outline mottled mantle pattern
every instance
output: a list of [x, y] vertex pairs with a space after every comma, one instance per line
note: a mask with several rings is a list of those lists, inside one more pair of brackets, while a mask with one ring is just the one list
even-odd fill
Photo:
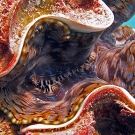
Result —
[[[64, 36], [67, 37], [68, 29], [64, 24], [60, 23], [55, 30], [51, 33], [52, 29], [57, 22], [52, 19], [52, 22], [46, 30], [47, 34], [46, 39], [46, 43], [52, 47], [45, 48], [41, 46], [42, 50], [36, 46], [38, 45], [36, 44], [43, 45], [42, 41], [42, 34], [37, 32], [37, 28], [31, 35], [34, 33], [36, 37], [40, 37], [39, 39], [35, 38], [28, 41], [30, 45], [25, 47], [31, 47], [31, 50], [36, 53], [30, 53], [25, 55], [31, 58], [31, 63], [27, 64], [26, 68], [21, 68], [24, 70], [23, 74], [20, 78], [19, 75], [15, 77], [5, 85], [1, 84], [0, 95], [2, 98], [0, 102], [3, 110], [12, 120], [12, 122], [17, 124], [12, 124], [8, 118], [0, 111], [0, 123], [0, 134], [6, 135], [19, 134], [19, 128], [18, 124], [23, 123], [23, 124], [30, 123], [34, 117], [42, 116], [46, 117], [48, 116], [44, 114], [53, 114], [53, 111], [47, 112], [43, 112], [47, 108], [48, 109], [50, 105], [47, 101], [60, 101], [64, 95], [65, 90], [67, 90], [70, 86], [64, 84], [74, 85], [74, 83], [78, 83], [84, 79], [89, 78], [93, 78], [94, 80], [91, 84], [92, 87], [93, 83], [97, 87], [106, 84], [112, 84], [120, 86], [124, 88], [128, 91], [134, 96], [135, 96], [135, 35], [134, 31], [128, 27], [118, 27], [125, 21], [126, 21], [132, 17], [135, 11], [135, 1], [124, 1], [105, 1], [112, 10], [115, 16], [115, 20], [111, 27], [106, 30], [102, 35], [100, 39], [96, 42], [97, 38], [99, 37], [100, 33], [93, 33], [84, 35], [81, 33], [75, 33], [74, 31], [70, 31], [72, 36], [68, 42], [64, 41], [63, 37], [61, 36], [64, 32]], [[110, 134], [114, 134], [131, 135], [135, 134], [135, 120], [134, 113], [128, 116], [128, 111], [124, 114], [119, 113], [123, 106], [110, 101], [108, 105], [104, 103], [108, 103], [102, 99], [103, 104], [99, 107], [95, 106], [94, 110], [96, 123], [95, 128], [98, 132], [104, 135]], [[66, 101], [75, 104], [79, 102], [76, 97], [77, 93], [79, 98], [85, 97], [88, 93], [82, 90], [75, 93], [69, 92], [69, 94], [56, 108], [57, 113], [62, 117], [62, 113], [68, 113], [69, 118], [72, 114], [72, 107], [75, 108], [76, 106], [71, 106], [68, 111], [65, 109]], [[0, 49], [0, 53], [3, 53], [3, 50], [6, 51], [6, 48], [3, 49], [3, 44], [7, 44], [6, 40], [3, 42], [1, 37]], [[47, 53], [45, 61], [49, 64], [45, 66], [42, 62], [44, 53]], [[95, 44], [94, 50], [89, 51], [85, 51], [91, 49], [88, 44]], [[35, 103], [34, 96], [42, 99]], [[57, 88], [61, 86], [62, 84], [62, 88], [59, 94]], [[37, 66], [34, 67], [30, 66], [36, 61]], [[77, 50], [74, 51], [74, 46], [69, 42], [72, 42]], [[44, 29], [39, 28], [41, 32], [45, 32]], [[60, 105], [63, 112], [61, 113], [59, 109]], [[63, 43], [67, 45], [67, 47], [62, 47]], [[20, 120], [17, 121], [12, 115], [13, 115]], [[33, 69], [28, 75], [28, 70], [31, 70], [32, 67]], [[62, 63], [59, 65], [54, 65], [58, 62]], [[67, 81], [63, 80], [66, 78], [71, 78]], [[52, 46], [57, 42], [57, 47]], [[72, 51], [73, 49], [72, 56], [68, 53]], [[52, 121], [58, 119], [56, 116]], [[96, 78], [99, 78], [107, 82], [102, 81]], [[51, 93], [55, 94], [50, 98]], [[73, 63], [78, 59], [78, 63]], [[118, 117], [113, 117], [115, 113]], [[6, 105], [7, 110], [3, 109]], [[43, 93], [46, 93], [46, 96], [43, 96]], [[70, 98], [72, 99], [70, 101], [66, 100]], [[55, 63], [51, 64], [50, 65], [50, 61]], [[48, 78], [44, 78], [47, 74]], [[44, 83], [46, 83], [46, 87], [44, 87]], [[41, 56], [36, 58], [36, 55]], [[65, 63], [70, 61], [70, 64]], [[51, 67], [56, 67], [52, 70]], [[34, 121], [39, 122], [39, 119]], [[107, 130], [106, 129], [106, 124], [108, 126]], [[85, 46], [81, 46], [80, 43], [84, 45]], [[53, 47], [54, 50], [50, 52]], [[47, 105], [45, 107], [43, 102]], [[12, 113], [8, 112], [9, 109]], [[113, 34], [113, 37], [109, 36]], [[86, 58], [86, 61], [82, 61]], [[21, 74], [21, 70], [18, 74]], [[51, 88], [52, 84], [55, 84]], [[63, 33], [61, 34], [61, 29]], [[22, 79], [24, 81], [22, 84]], [[51, 89], [53, 91], [48, 91]], [[113, 126], [109, 128], [112, 124]], [[23, 116], [20, 114], [23, 113]], [[33, 48], [30, 46], [34, 46]], [[77, 48], [81, 47], [81, 49]], [[51, 76], [53, 73], [53, 77]], [[100, 113], [99, 115], [98, 110]]]
[[135, 13], [135, 0], [113, 0], [115, 1], [107, 0], [103, 0], [110, 8], [114, 14], [114, 21], [112, 25], [107, 29], [106, 29], [101, 37], [103, 39], [107, 42], [108, 42], [113, 45], [115, 45], [116, 41], [113, 36], [114, 35], [110, 35], [118, 29], [118, 27], [120, 27], [123, 23], [124, 22], [128, 21]]

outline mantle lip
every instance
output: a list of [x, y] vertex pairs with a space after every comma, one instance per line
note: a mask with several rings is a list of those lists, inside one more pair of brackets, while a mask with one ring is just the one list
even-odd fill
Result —
[[89, 101], [90, 96], [94, 97], [92, 96], [95, 95], [99, 93], [104, 89], [106, 90], [107, 89], [115, 89], [117, 92], [118, 93], [121, 95], [122, 95], [126, 96], [127, 100], [128, 100], [134, 104], [135, 107], [135, 100], [124, 88], [114, 85], [107, 84], [102, 86], [101, 86], [97, 88], [91, 92], [89, 93], [80, 106], [79, 111], [78, 110], [74, 117], [65, 123], [64, 123], [57, 125], [50, 125], [52, 124], [47, 125], [39, 123], [40, 124], [31, 124], [23, 128], [23, 127], [20, 129], [21, 133], [24, 133], [28, 131], [38, 130], [53, 129], [57, 129], [65, 127], [71, 124], [79, 117], [83, 110], [83, 108], [87, 106], [87, 102]]

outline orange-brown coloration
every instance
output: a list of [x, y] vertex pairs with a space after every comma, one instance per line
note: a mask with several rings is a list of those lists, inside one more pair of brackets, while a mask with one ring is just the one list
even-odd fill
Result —
[[[0, 68], [1, 68], [0, 72], [0, 76], [7, 73], [13, 66], [16, 61], [16, 56], [15, 56], [11, 54], [10, 55], [9, 57], [4, 57], [4, 61], [1, 63], [0, 64]], [[6, 58], [6, 59], [5, 60], [5, 58]]]
[[1, 114], [1, 113], [0, 111], [0, 116], [3, 116], [1, 117], [0, 118], [0, 135], [18, 135], [16, 134], [14, 129], [15, 129], [12, 124], [9, 120], [5, 115]]
[[12, 67], [16, 61], [16, 56], [13, 54], [12, 53], [8, 47], [8, 46], [4, 44], [0, 44], [0, 76], [5, 74], [11, 69], [9, 68], [13, 68]]
[[[71, 94], [69, 88], [66, 94], [69, 96], [59, 104], [56, 102], [45, 101], [37, 97], [40, 92], [38, 88], [30, 82], [32, 84], [24, 83], [31, 80], [27, 80], [30, 70], [34, 70], [32, 68], [28, 68], [27, 62], [32, 62], [28, 59], [37, 54], [30, 55], [31, 48], [29, 50], [27, 44], [24, 44], [19, 60], [17, 64], [13, 70], [8, 74], [6, 78], [11, 77], [11, 83], [9, 80], [7, 84], [4, 82], [2, 85], [0, 90], [2, 91], [0, 94], [1, 99], [0, 104], [0, 108], [6, 113], [13, 123], [22, 125], [29, 124], [34, 122], [39, 123], [56, 125], [63, 124], [73, 119], [79, 110], [85, 98], [87, 98], [88, 94], [92, 92], [97, 88], [107, 84], [98, 82], [98, 78], [96, 81], [90, 82], [86, 84], [78, 86], [78, 84], [72, 89], [71, 87]], [[100, 102], [100, 98], [105, 97], [106, 101], [111, 100], [115, 101], [121, 105], [125, 107], [128, 105], [127, 109], [135, 111], [135, 105], [119, 90], [121, 89], [110, 88], [106, 88], [101, 91], [91, 94], [89, 98], [85, 103], [85, 105], [80, 112], [81, 112], [80, 116], [67, 126], [61, 128], [60, 130], [63, 134], [69, 131], [73, 131], [75, 135], [88, 135], [93, 133], [93, 135], [98, 135], [98, 132], [95, 131], [93, 125], [95, 121], [94, 120], [93, 111], [88, 107], [95, 103], [98, 107], [98, 102]], [[14, 17], [13, 21], [11, 26], [16, 27], [16, 29], [10, 29], [14, 33], [14, 37], [18, 36], [16, 40], [21, 39], [21, 33], [24, 27], [40, 15], [53, 12], [50, 6], [42, 1], [49, 9], [44, 7], [42, 10], [42, 4], [34, 1], [30, 5], [30, 1], [26, 0], [22, 5], [23, 5]], [[65, 0], [70, 6], [69, 10], [76, 8], [80, 8], [86, 10], [92, 9], [95, 12], [100, 14], [100, 9], [95, 9], [101, 6], [100, 5], [97, 0], [90, 0], [92, 1], [84, 0], [69, 0], [68, 2]], [[9, 48], [8, 52], [3, 55], [0, 54], [0, 71], [0, 76], [7, 73], [13, 67], [17, 60], [16, 54], [12, 54]], [[0, 29], [6, 33], [0, 33], [0, 43], [8, 44], [9, 28], [10, 20], [9, 15], [10, 17], [14, 14], [10, 14], [10, 9], [14, 10], [15, 6], [11, 6], [13, 1], [7, 1], [9, 11], [4, 9], [3, 10], [2, 14], [4, 14], [2, 22], [3, 23], [5, 18], [8, 22]], [[126, 63], [129, 67], [126, 68], [128, 72], [123, 75], [123, 78], [129, 81], [134, 79], [129, 77], [128, 73], [132, 73], [133, 71], [132, 67], [134, 66], [134, 52], [135, 48], [133, 43], [130, 48], [125, 48], [129, 51], [120, 51], [122, 52], [120, 56], [126, 55]], [[108, 71], [111, 68], [107, 65], [110, 65], [115, 68], [120, 68], [122, 66], [116, 65], [120, 55], [116, 55], [113, 60], [112, 66], [107, 60], [114, 57], [112, 55], [106, 59], [105, 63], [108, 67], [107, 66]], [[50, 135], [52, 132], [59, 132], [59, 129], [49, 129], [42, 131]], [[38, 130], [37, 132], [33, 130], [34, 131], [28, 131], [25, 135], [41, 135]], [[20, 72], [23, 66], [26, 67], [26, 72]], [[119, 79], [116, 70], [114, 80]], [[12, 76], [14, 76], [19, 73], [18, 78], [12, 79]], [[44, 92], [38, 97], [42, 96], [49, 94]], [[92, 58], [95, 60], [97, 58], [96, 56]], [[108, 74], [107, 78], [109, 78], [109, 82], [112, 78], [110, 79]], [[35, 11], [36, 10], [35, 14], [30, 14]], [[3, 51], [0, 47], [0, 53]], [[35, 63], [40, 66], [41, 63]], [[62, 8], [59, 6], [58, 11]], [[121, 82], [121, 80], [117, 80], [117, 82]], [[25, 73], [26, 76], [23, 76], [23, 73]], [[66, 103], [69, 99], [71, 101]], [[3, 86], [6, 85], [7, 89]], [[10, 88], [14, 85], [13, 89]], [[57, 94], [57, 90], [54, 95]], [[54, 6], [56, 9], [57, 5]], [[20, 43], [17, 47], [19, 48]], [[113, 52], [110, 51], [109, 54]], [[24, 7], [28, 7], [25, 9]], [[30, 8], [32, 5], [32, 9]], [[17, 80], [18, 82], [16, 86]], [[13, 85], [9, 84], [13, 83]], [[44, 103], [48, 103], [48, 105]], [[64, 116], [66, 113], [66, 117]], [[28, 6], [27, 1], [29, 4]], [[4, 7], [4, 5], [1, 6]], [[24, 39], [27, 40], [27, 38]], [[42, 62], [42, 60], [39, 61]]]
[[119, 46], [125, 45], [128, 41], [129, 43], [129, 40], [134, 39], [134, 32], [132, 28], [128, 26], [122, 26], [120, 27], [113, 33], [115, 38], [116, 38], [116, 44], [114, 45]]
[[10, 125], [11, 124], [7, 122], [3, 122], [1, 123], [0, 124], [0, 135], [14, 135], [14, 134], [11, 129]]
[[[106, 49], [101, 51], [101, 55], [100, 52], [97, 52], [98, 58], [97, 67], [97, 71], [99, 78], [100, 78], [110, 83], [115, 85], [120, 86], [126, 89], [132, 94], [134, 93], [134, 88], [135, 82], [134, 84], [135, 76], [134, 77], [135, 69], [135, 57], [134, 48], [135, 42], [134, 40], [129, 43], [127, 41], [127, 44], [125, 46], [115, 47], [110, 48], [110, 49], [106, 47]], [[102, 42], [99, 43], [102, 44]]]
[[[111, 85], [106, 85], [94, 90], [88, 97], [84, 104], [83, 108], [81, 109], [81, 113], [77, 119], [72, 123], [65, 127], [64, 127], [60, 128], [44, 129], [39, 132], [31, 128], [31, 131], [30, 128], [26, 134], [28, 133], [31, 135], [41, 135], [42, 133], [49, 134], [54, 133], [54, 135], [62, 133], [61, 134], [63, 135], [63, 133], [69, 135], [72, 133], [74, 133], [74, 135], [98, 135], [98, 131], [97, 133], [94, 128], [95, 120], [95, 116], [94, 109], [99, 108], [101, 109], [103, 107], [102, 104], [102, 99], [104, 99], [104, 102], [107, 103], [114, 102], [119, 105], [123, 107], [124, 108], [120, 110], [121, 113], [126, 115], [128, 114], [133, 116], [134, 118], [135, 114], [135, 106], [134, 101], [123, 88], [122, 90], [122, 88]], [[90, 88], [88, 85], [87, 90]], [[67, 129], [65, 130], [64, 128], [65, 128]]]
[[75, 135], [91, 135], [95, 133], [96, 132], [93, 126], [95, 123], [93, 115], [93, 113], [86, 111], [86, 112], [81, 114], [78, 119], [78, 120], [73, 123], [72, 124], [67, 126], [67, 127], [52, 129], [48, 129], [40, 130], [40, 132], [37, 130], [30, 130], [25, 133], [25, 135], [43, 135], [41, 134], [48, 135], [72, 135], [70, 134]]

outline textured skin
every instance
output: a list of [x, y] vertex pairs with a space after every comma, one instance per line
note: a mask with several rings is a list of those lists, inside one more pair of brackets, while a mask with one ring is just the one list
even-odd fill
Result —
[[[0, 78], [0, 109], [5, 112], [14, 124], [27, 124], [33, 121], [46, 124], [45, 121], [52, 123], [59, 120], [61, 122], [65, 117], [71, 119], [80, 102], [79, 99], [85, 98], [92, 90], [106, 84], [112, 84], [120, 86], [126, 89], [134, 96], [135, 84], [135, 49], [134, 32], [129, 28], [130, 33], [126, 35], [126, 32], [122, 31], [122, 38], [128, 37], [125, 42], [119, 46], [117, 43], [119, 36], [117, 32], [115, 33], [114, 38], [116, 43], [116, 47], [112, 47], [115, 42], [108, 40], [108, 35], [115, 31], [122, 23], [130, 18], [134, 13], [134, 1], [111, 1], [105, 1], [113, 11], [115, 16], [115, 20], [111, 27], [106, 30], [101, 37], [104, 40], [98, 40], [98, 38], [101, 33], [92, 33], [86, 34], [72, 31], [63, 23], [52, 19], [50, 24], [49, 20], [41, 20], [37, 26], [30, 28], [34, 31], [29, 31], [25, 41], [21, 56], [18, 63], [11, 72]], [[95, 128], [103, 134], [108, 134], [100, 131], [100, 127], [107, 128], [100, 126], [100, 116], [103, 121], [103, 123], [106, 122], [105, 116], [109, 118], [109, 122], [116, 124], [115, 127], [111, 133], [117, 133], [125, 135], [129, 134], [134, 134], [135, 132], [134, 110], [133, 110], [125, 105], [114, 102], [120, 98], [110, 98], [107, 92], [106, 100], [101, 106], [96, 101], [95, 110], [88, 108], [88, 112], [92, 110], [97, 116]], [[9, 51], [9, 47], [5, 48], [5, 44], [8, 44], [8, 30], [10, 19], [6, 27], [6, 36], [2, 33], [3, 38], [0, 38], [0, 60], [5, 59], [4, 63], [5, 67], [0, 62], [2, 68], [11, 67], [6, 62], [10, 61], [8, 56], [13, 56], [12, 52]], [[125, 120], [122, 124], [119, 119], [123, 118], [121, 111], [124, 106], [127, 110], [124, 116]], [[116, 115], [119, 114], [116, 121], [113, 123], [112, 114], [114, 107]], [[125, 126], [128, 130], [124, 132], [120, 129]], [[93, 46], [91, 46], [97, 42], [93, 52], [91, 53]], [[115, 131], [117, 123], [120, 128], [119, 128], [118, 132]], [[129, 126], [131, 122], [126, 122], [132, 118], [132, 127]], [[96, 109], [103, 114], [98, 116]], [[109, 115], [105, 115], [107, 110], [109, 110]], [[10, 127], [8, 123], [8, 129], [10, 133]], [[89, 89], [85, 90], [86, 85]], [[123, 10], [120, 10], [124, 4]], [[69, 32], [72, 36], [68, 36]], [[109, 104], [105, 105], [109, 100]], [[105, 107], [108, 109], [100, 109]], [[1, 118], [4, 114], [0, 114]], [[130, 114], [131, 117], [126, 117]], [[3, 127], [1, 132], [4, 132]], [[88, 132], [83, 133], [88, 135]], [[28, 9], [32, 10], [29, 6]]]
[[1, 115], [0, 120], [0, 135], [18, 135], [19, 131], [19, 128], [11, 123], [10, 119], [1, 111], [0, 112], [0, 117]]
[[114, 14], [114, 21], [112, 25], [104, 31], [104, 32], [101, 37], [101, 38], [114, 46], [116, 42], [115, 41], [115, 40], [111, 34], [116, 31], [116, 29], [122, 25], [122, 23], [128, 21], [135, 13], [135, 0], [112, 0], [114, 1], [110, 0], [103, 0], [110, 8]]
[[123, 26], [119, 27], [113, 34], [115, 35], [116, 42], [115, 46], [123, 46], [127, 43], [135, 39], [135, 33], [133, 29], [131, 27], [127, 26]]
[[[71, 35], [69, 39], [63, 39], [63, 35], [67, 37], [66, 32], [64, 29], [62, 34], [59, 32], [56, 36], [56, 32], [60, 29], [64, 28], [61, 22], [59, 27], [57, 24], [57, 28], [53, 29], [57, 21], [56, 22], [52, 20], [50, 24], [45, 18], [44, 24], [41, 33], [37, 33], [34, 31], [31, 33], [28, 32], [28, 43], [24, 44], [25, 47], [30, 48], [30, 51], [35, 49], [35, 54], [31, 56], [31, 55], [27, 53], [27, 56], [24, 62], [26, 61], [25, 65], [18, 69], [18, 65], [20, 67], [21, 62], [19, 59], [19, 63], [12, 71], [12, 72], [2, 78], [1, 83], [1, 90], [4, 93], [0, 93], [1, 100], [0, 102], [2, 107], [6, 106], [10, 106], [10, 110], [14, 115], [11, 119], [15, 118], [15, 114], [19, 114], [16, 123], [20, 124], [23, 123], [24, 119], [29, 123], [36, 117], [40, 116], [44, 118], [49, 120], [48, 115], [47, 116], [49, 106], [53, 106], [52, 107], [54, 111], [50, 111], [50, 115], [54, 116], [53, 120], [57, 119], [61, 121], [61, 115], [63, 115], [63, 117], [70, 116], [71, 114], [62, 114], [60, 109], [58, 109], [61, 105], [61, 109], [66, 113], [70, 110], [70, 106], [76, 104], [78, 95], [77, 97], [74, 97], [76, 90], [72, 91], [72, 87], [74, 86], [74, 83], [79, 83], [79, 81], [82, 81], [87, 78], [92, 78], [96, 77], [93, 71], [89, 71], [83, 63], [90, 53], [90, 51], [85, 51], [91, 49], [92, 45], [96, 40], [100, 33], [100, 32], [84, 34], [80, 33], [76, 33], [70, 30]], [[37, 36], [33, 39], [29, 38], [33, 33]], [[91, 39], [91, 47], [87, 41], [90, 42]], [[46, 29], [46, 22], [49, 25]], [[46, 36], [42, 35], [42, 33], [46, 33]], [[79, 35], [79, 42], [76, 41], [78, 38]], [[48, 103], [50, 102], [54, 102], [54, 104]], [[8, 91], [11, 91], [10, 96]], [[16, 71], [18, 74], [14, 75]], [[79, 96], [86, 96], [83, 94]], [[5, 102], [7, 96], [8, 98], [6, 102]], [[32, 29], [37, 29], [32, 27]], [[82, 54], [80, 58], [80, 53]], [[10, 76], [12, 74], [15, 76]], [[53, 113], [55, 112], [56, 116]], [[40, 50], [42, 47], [42, 51]], [[6, 97], [4, 95], [7, 94]], [[27, 100], [27, 104], [25, 103]], [[76, 61], [76, 63], [73, 62]]]
[[9, 38], [9, 29], [13, 14], [14, 14], [14, 10], [16, 6], [17, 5], [19, 0], [0, 0], [0, 44], [3, 43], [3, 44], [8, 45], [9, 41], [8, 36]]
[[[134, 40], [129, 43], [128, 43], [124, 46], [120, 46], [113, 48], [108, 48], [103, 51], [102, 50], [99, 54], [97, 51], [98, 56], [97, 63], [96, 65], [98, 77], [110, 83], [110, 84], [114, 84], [118, 86], [120, 86], [126, 89], [132, 94], [134, 95], [135, 85], [135, 49], [135, 40]], [[103, 44], [103, 42], [99, 42], [98, 44]]]

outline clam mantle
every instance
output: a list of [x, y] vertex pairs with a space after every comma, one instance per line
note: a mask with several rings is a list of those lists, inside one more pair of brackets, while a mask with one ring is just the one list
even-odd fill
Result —
[[[101, 0], [67, 1], [59, 0], [38, 0], [34, 1], [28, 0], [17, 0], [19, 1], [10, 0], [6, 1], [0, 1], [1, 9], [1, 15], [0, 48], [0, 108], [2, 112], [0, 112], [0, 117], [5, 117], [4, 123], [0, 129], [4, 134], [4, 124], [7, 124], [8, 129], [11, 134], [41, 135], [42, 134], [76, 134], [80, 135], [84, 134], [88, 135], [97, 134], [119, 133], [127, 135], [135, 133], [134, 123], [131, 128], [130, 122], [135, 123], [135, 103], [134, 99], [135, 79], [135, 50], [134, 31], [128, 27], [120, 27], [121, 29], [117, 29], [120, 25], [117, 15], [123, 16], [126, 10], [129, 14], [127, 18], [132, 16], [135, 10], [129, 13], [129, 4], [134, 8], [135, 1], [124, 2], [118, 1], [114, 4], [119, 4], [120, 6], [115, 6], [112, 11], [112, 1], [104, 2]], [[112, 123], [112, 129], [101, 126], [102, 123]], [[123, 11], [119, 14], [119, 8], [124, 5]], [[4, 24], [4, 17], [7, 17], [8, 22]], [[123, 126], [127, 128], [127, 132], [122, 130]], [[119, 31], [123, 34], [119, 40]], [[113, 25], [116, 21], [118, 25]], [[113, 28], [118, 30], [114, 32]]]

